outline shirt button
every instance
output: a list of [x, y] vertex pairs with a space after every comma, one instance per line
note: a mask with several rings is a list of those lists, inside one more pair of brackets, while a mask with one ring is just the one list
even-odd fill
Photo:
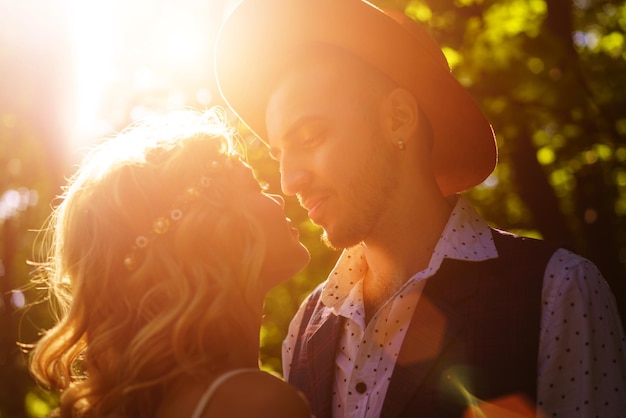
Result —
[[367, 385], [365, 383], [361, 382], [360, 382], [356, 384], [356, 388], [357, 392], [361, 394], [365, 393], [367, 389]]

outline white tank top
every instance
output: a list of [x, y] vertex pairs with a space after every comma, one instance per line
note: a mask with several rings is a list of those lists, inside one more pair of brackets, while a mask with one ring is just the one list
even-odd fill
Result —
[[259, 369], [251, 368], [242, 368], [240, 369], [235, 369], [227, 372], [217, 377], [212, 383], [206, 390], [201, 397], [197, 405], [191, 418], [200, 418], [203, 412], [210, 401], [214, 394], [217, 390], [225, 381], [234, 376], [242, 373], [255, 371], [259, 372]]

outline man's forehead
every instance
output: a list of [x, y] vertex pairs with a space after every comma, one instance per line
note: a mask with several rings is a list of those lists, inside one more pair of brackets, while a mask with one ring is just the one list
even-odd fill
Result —
[[290, 56], [283, 65], [284, 70], [277, 74], [269, 93], [266, 108], [266, 112], [278, 102], [287, 98], [294, 100], [299, 99], [306, 100], [312, 98], [325, 98], [338, 90], [345, 91], [349, 89], [372, 89], [378, 84], [387, 84], [391, 81], [376, 69], [350, 54], [334, 47], [316, 47], [312, 49], [306, 48]]
[[319, 96], [317, 89], [339, 83], [342, 78], [342, 73], [335, 64], [329, 61], [312, 61], [309, 63], [302, 63], [293, 66], [287, 71], [285, 71], [277, 81], [270, 93], [268, 101], [268, 108], [274, 103], [285, 98], [299, 98], [304, 95], [303, 100], [313, 95], [313, 97]]
[[299, 99], [303, 100], [314, 99], [329, 99], [334, 93], [366, 91], [375, 92], [385, 92], [396, 86], [394, 82], [376, 68], [350, 53], [336, 47], [315, 45], [315, 47], [303, 48], [296, 53], [290, 54], [282, 66], [284, 70], [277, 74], [266, 105], [266, 113], [278, 99], [283, 99], [288, 95], [292, 100]]
[[340, 76], [332, 67], [321, 61], [311, 66], [299, 66], [286, 73], [276, 85], [269, 96], [266, 108], [266, 120], [268, 135], [270, 141], [277, 136], [281, 136], [285, 134], [282, 130], [287, 129], [293, 124], [304, 118], [312, 118], [316, 114], [322, 111], [344, 85]]

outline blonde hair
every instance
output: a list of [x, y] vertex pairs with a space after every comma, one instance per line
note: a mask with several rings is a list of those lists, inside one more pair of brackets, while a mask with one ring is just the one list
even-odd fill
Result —
[[[41, 338], [31, 354], [30, 370], [37, 380], [48, 387], [61, 390], [60, 411], [62, 416], [106, 415], [114, 413], [132, 417], [152, 416], [165, 385], [182, 376], [200, 376], [231, 363], [250, 315], [260, 316], [251, 303], [265, 252], [265, 241], [258, 222], [239, 200], [228, 165], [244, 166], [236, 153], [237, 147], [220, 111], [214, 109], [206, 113], [186, 111], [155, 122], [134, 126], [95, 148], [69, 182], [60, 205], [55, 209], [45, 232], [49, 258], [40, 264], [38, 282], [48, 288], [60, 311], [60, 321]], [[205, 176], [210, 179], [210, 186], [185, 208], [182, 218], [167, 233], [154, 237], [139, 253], [135, 268], [130, 272], [123, 263], [136, 239], [151, 230], [153, 221], [174, 208], [178, 196]], [[219, 161], [217, 168], [206, 166]]]

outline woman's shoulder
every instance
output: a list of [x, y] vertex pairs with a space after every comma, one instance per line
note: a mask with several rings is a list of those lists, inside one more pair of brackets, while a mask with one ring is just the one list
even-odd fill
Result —
[[275, 375], [256, 369], [237, 369], [221, 374], [211, 381], [181, 380], [164, 396], [156, 414], [156, 418], [176, 418], [180, 417], [217, 418], [239, 417], [254, 418], [311, 418], [309, 406], [303, 395], [290, 385]]
[[276, 418], [311, 418], [309, 406], [303, 395], [290, 385], [278, 377], [260, 370], [246, 370], [231, 375], [228, 379], [224, 380], [215, 391], [210, 401], [201, 415], [202, 418], [225, 417]]

